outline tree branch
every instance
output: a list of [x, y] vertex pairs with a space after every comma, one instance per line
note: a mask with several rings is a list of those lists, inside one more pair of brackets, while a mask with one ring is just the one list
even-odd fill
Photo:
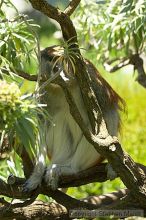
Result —
[[27, 80], [32, 81], [37, 81], [38, 76], [36, 75], [30, 75], [30, 74], [25, 72], [21, 70], [17, 70], [16, 69], [15, 74]]
[[30, 219], [34, 220], [39, 219], [38, 216], [42, 216], [40, 218], [44, 220], [56, 220], [54, 219], [67, 220], [68, 218], [68, 216], [66, 208], [59, 204], [55, 203], [48, 203], [50, 204], [40, 201], [35, 201], [34, 203], [26, 207], [10, 208], [12, 207], [2, 206], [0, 208], [0, 219], [7, 220], [14, 220], [12, 219], [19, 220], [23, 220]]
[[44, 14], [48, 16], [48, 17], [53, 19], [57, 21], [60, 25], [62, 30], [63, 38], [67, 41], [69, 40], [73, 42], [77, 42], [77, 36], [76, 31], [71, 20], [70, 20], [69, 16], [64, 13], [59, 9], [54, 7], [48, 3], [44, 0], [29, 0], [33, 7]]
[[[31, 81], [37, 81], [38, 77], [37, 75], [31, 75], [28, 73], [21, 70], [15, 69], [17, 70], [11, 69], [12, 72], [14, 72], [14, 74], [18, 76], [23, 78], [24, 79]], [[3, 69], [2, 72], [7, 75], [9, 75], [9, 71], [5, 69]]]
[[115, 66], [111, 66], [108, 62], [104, 63], [104, 66], [106, 70], [107, 71], [111, 73], [112, 73], [119, 70], [120, 69], [130, 64], [129, 61], [129, 59], [126, 60], [122, 61], [121, 61], [117, 64]]
[[[16, 219], [25, 219], [29, 217], [31, 219], [35, 219], [36, 215], [43, 217], [43, 219], [55, 219], [61, 217], [58, 219], [69, 219], [68, 215], [71, 210], [80, 209], [95, 210], [95, 209], [99, 210], [120, 209], [139, 209], [140, 205], [134, 198], [130, 195], [128, 190], [122, 190], [108, 194], [103, 195], [101, 196], [97, 196], [89, 197], [80, 201], [73, 198], [65, 194], [58, 190], [54, 191], [49, 190], [43, 183], [41, 188], [37, 189], [36, 194], [42, 194], [50, 196], [56, 200], [60, 204], [52, 203], [48, 204], [44, 203], [40, 202], [36, 202], [30, 205], [29, 201], [33, 201], [33, 199], [27, 200], [23, 203], [15, 203], [13, 204], [5, 203], [5, 201], [1, 201], [2, 205], [0, 211], [0, 216], [3, 220], [5, 219], [14, 219], [14, 215]], [[33, 194], [34, 199], [34, 192], [28, 193], [23, 193], [21, 190], [21, 185], [17, 185], [19, 181], [15, 184], [9, 185], [4, 182], [0, 180], [0, 189], [4, 191], [1, 194], [13, 197], [14, 198], [18, 198], [25, 199], [31, 197]], [[123, 196], [128, 195], [128, 200]], [[6, 194], [6, 188], [9, 191]], [[119, 201], [120, 198], [124, 198], [123, 199]], [[22, 185], [22, 180], [20, 180], [20, 181]], [[27, 205], [27, 207], [23, 207]], [[59, 205], [62, 204], [63, 206]], [[55, 213], [54, 211], [55, 208]], [[41, 207], [40, 204], [41, 203]]]
[[71, 0], [69, 4], [64, 11], [65, 14], [69, 16], [71, 16], [71, 15], [75, 10], [79, 4], [81, 0]]
[[[68, 207], [68, 213], [67, 210], [64, 206], [56, 203], [46, 203], [38, 201], [37, 201], [26, 207], [16, 207], [15, 208], [16, 204], [10, 204], [1, 199], [1, 203], [3, 204], [0, 211], [0, 217], [4, 218], [3, 219], [3, 220], [7, 219], [13, 219], [14, 217], [17, 219], [25, 219], [27, 218], [32, 219], [36, 219], [36, 215], [38, 217], [37, 215], [41, 216], [41, 218], [46, 219], [65, 219], [69, 219], [69, 218], [68, 214], [72, 211], [70, 210], [75, 210], [73, 206], [72, 205]], [[90, 200], [90, 204], [97, 204], [92, 206], [95, 208], [101, 208], [106, 206], [112, 202], [118, 198], [118, 199], [123, 197], [127, 192], [127, 190], [119, 190], [121, 191], [110, 193], [111, 194], [106, 194], [103, 196], [95, 196], [84, 199], [78, 203], [83, 204], [85, 201], [87, 205]], [[80, 207], [79, 205], [79, 207], [75, 206], [79, 211]], [[113, 198], [113, 201], [112, 200], [111, 198]]]
[[137, 70], [138, 74], [137, 78], [136, 76], [136, 81], [142, 86], [145, 88], [146, 88], [146, 75], [143, 64], [143, 60], [140, 56], [139, 54], [135, 54], [133, 55], [129, 58], [125, 59], [126, 58], [122, 59], [118, 59], [119, 63], [114, 66], [111, 66], [111, 62], [112, 63], [117, 61], [117, 58], [115, 59], [104, 63], [104, 66], [106, 70], [107, 71], [111, 73], [116, 71], [130, 64], [133, 65], [135, 70]]
[[[27, 200], [22, 203], [13, 203], [15, 204], [6, 203], [2, 199], [0, 202], [2, 204], [0, 211], [0, 216], [3, 220], [5, 219], [13, 219], [14, 217], [17, 219], [24, 219], [28, 218], [33, 219], [38, 215], [43, 217], [43, 219], [54, 219], [59, 216], [61, 220], [62, 219], [68, 219], [68, 215], [69, 211], [75, 209], [84, 208], [89, 210], [98, 209], [119, 209], [117, 208], [123, 209], [127, 209], [131, 207], [135, 207], [140, 208], [140, 204], [135, 201], [133, 197], [130, 201], [124, 200], [118, 200], [121, 198], [126, 198], [123, 196], [128, 195], [129, 191], [126, 189], [104, 195], [92, 196], [81, 200], [77, 200], [59, 191], [51, 191], [43, 182], [41, 187], [35, 191], [27, 193], [22, 192], [22, 187], [26, 179], [16, 177], [11, 175], [8, 179], [8, 184], [1, 180], [0, 181], [0, 194], [6, 196], [16, 199]], [[72, 176], [61, 176], [59, 183], [59, 187], [77, 186], [91, 182], [98, 181], [103, 181], [107, 180], [106, 163], [86, 170]], [[32, 203], [38, 194], [43, 194], [51, 197], [56, 200], [59, 204], [53, 203], [48, 204], [41, 202], [36, 202]], [[140, 165], [143, 169], [146, 173], [146, 166]]]

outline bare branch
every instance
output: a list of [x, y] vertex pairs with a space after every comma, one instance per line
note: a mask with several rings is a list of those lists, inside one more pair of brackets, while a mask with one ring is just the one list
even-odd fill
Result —
[[[116, 71], [130, 64], [133, 65], [135, 70], [137, 70], [138, 74], [137, 78], [136, 76], [136, 81], [145, 88], [146, 88], [146, 75], [143, 65], [143, 60], [140, 56], [139, 54], [136, 54], [132, 55], [128, 60], [127, 58], [121, 59], [116, 59], [118, 58], [108, 61], [107, 60], [104, 64], [104, 66], [106, 70], [107, 71], [111, 73]], [[111, 66], [111, 64], [115, 62], [118, 61], [120, 62], [114, 66]]]
[[57, 8], [48, 3], [46, 0], [29, 0], [33, 7], [34, 8], [37, 10], [41, 11], [42, 13], [55, 20], [56, 20], [58, 23], [61, 15], [61, 11]]
[[21, 70], [17, 70], [15, 71], [16, 75], [17, 75], [27, 80], [32, 81], [37, 81], [38, 76], [36, 75], [30, 75], [30, 74], [25, 72]]
[[114, 66], [109, 65], [108, 63], [104, 63], [104, 66], [106, 70], [107, 71], [111, 73], [116, 71], [130, 64], [129, 61], [130, 60], [126, 60], [121, 62], [120, 60], [120, 63], [119, 63]]
[[69, 4], [64, 11], [65, 14], [69, 16], [71, 16], [71, 15], [75, 10], [79, 4], [81, 0], [71, 0]]
[[[39, 206], [38, 202], [36, 202], [26, 207], [23, 206], [30, 203], [29, 202], [29, 201], [33, 201], [33, 199], [27, 200], [23, 203], [18, 203], [10, 204], [3, 202], [3, 206], [1, 208], [0, 213], [0, 217], [4, 218], [9, 217], [11, 220], [13, 216], [15, 213], [15, 217], [24, 215], [22, 219], [26, 219], [26, 216], [31, 218], [32, 219], [36, 219], [32, 216], [36, 216], [37, 213], [41, 217], [43, 213], [44, 218], [42, 219], [54, 219], [56, 215], [59, 216], [65, 215], [67, 217], [69, 212], [72, 210], [82, 208], [90, 210], [101, 209], [99, 210], [106, 209], [106, 210], [113, 209], [118, 209], [118, 208], [122, 209], [133, 208], [131, 209], [140, 208], [140, 204], [136, 202], [133, 198], [129, 193], [127, 189], [100, 196], [97, 196], [89, 197], [85, 199], [79, 201], [65, 194], [58, 190], [54, 191], [49, 190], [44, 184], [43, 184], [41, 188], [36, 191], [32, 193], [22, 193], [20, 185], [15, 185], [15, 184], [10, 186], [2, 181], [0, 181], [0, 185], [4, 189], [5, 187], [5, 193], [6, 191], [6, 187], [7, 189], [11, 188], [11, 197], [15, 198], [16, 195], [17, 197], [18, 198], [25, 199], [35, 195], [37, 195], [37, 192], [45, 195], [50, 196], [56, 200], [59, 204], [56, 204], [53, 209], [53, 206], [51, 206], [55, 203], [45, 204], [41, 202], [39, 202], [43, 205], [41, 207]], [[125, 199], [125, 195], [129, 195], [127, 201], [127, 198]], [[7, 197], [9, 195], [10, 197], [10, 190], [8, 195], [7, 193]], [[59, 209], [59, 210], [56, 209], [56, 206], [60, 208]], [[54, 214], [54, 208], [55, 208], [56, 212]], [[120, 198], [124, 198], [121, 201]], [[64, 218], [59, 217], [63, 220]], [[31, 214], [30, 210], [32, 210]], [[63, 206], [59, 205], [62, 204]], [[64, 207], [65, 205], [66, 209]], [[38, 204], [37, 206], [35, 205]]]
[[[23, 78], [24, 79], [28, 80], [29, 81], [37, 81], [38, 76], [36, 75], [31, 75], [28, 73], [18, 69], [14, 70], [15, 69], [11, 69], [12, 72], [16, 74], [14, 75], [16, 75]], [[5, 69], [3, 69], [2, 72], [7, 75], [9, 75], [9, 71]]]
[[[71, 95], [67, 90], [63, 84], [62, 82], [63, 87], [62, 87], [65, 93], [67, 100], [69, 104], [71, 113], [75, 120], [78, 124], [82, 130], [84, 134], [87, 139], [95, 148], [101, 155], [108, 159], [108, 160], [111, 164], [113, 168], [120, 177], [123, 182], [127, 187], [127, 188], [131, 189], [133, 194], [138, 200], [143, 207], [144, 205], [146, 200], [145, 191], [145, 175], [142, 171], [134, 162], [130, 156], [125, 153], [122, 149], [120, 144], [115, 142], [114, 144], [114, 138], [112, 144], [111, 139], [106, 138], [105, 140], [101, 139], [101, 141], [103, 141], [102, 145], [99, 145], [99, 140], [100, 138], [91, 134], [84, 132], [83, 125], [81, 121], [82, 120], [77, 120], [77, 113], [79, 116], [79, 113], [74, 110], [78, 107], [75, 107], [75, 103]], [[85, 74], [81, 71], [85, 68], [83, 66], [78, 72], [78, 76], [81, 72], [82, 75], [82, 79]], [[83, 92], [85, 87], [81, 87]], [[85, 94], [87, 92], [86, 88], [85, 90]], [[97, 107], [96, 107], [92, 109], [97, 109]], [[87, 93], [86, 96], [88, 96]], [[93, 104], [90, 105], [93, 106]], [[74, 106], [75, 108], [72, 107]], [[132, 183], [134, 182], [135, 184]]]

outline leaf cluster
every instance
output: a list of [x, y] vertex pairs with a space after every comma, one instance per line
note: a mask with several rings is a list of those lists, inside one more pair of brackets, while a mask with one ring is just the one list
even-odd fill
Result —
[[[28, 19], [26, 15], [20, 15], [14, 5], [8, 0], [4, 0], [6, 1], [2, 1], [0, 9], [1, 20], [0, 21], [0, 74], [3, 75], [3, 73], [7, 71], [10, 74], [15, 74], [15, 70], [18, 69], [23, 69], [26, 64], [26, 63], [30, 63], [31, 60], [34, 56], [36, 60], [36, 53], [35, 48], [37, 39], [35, 33], [35, 29], [33, 29], [39, 26], [35, 24], [34, 24], [32, 20]], [[12, 18], [14, 19], [9, 19], [6, 14], [6, 9], [9, 10], [9, 6], [15, 10], [15, 17]]]
[[98, 58], [104, 60], [110, 57], [128, 57], [132, 54], [138, 53], [140, 54], [145, 51], [145, 46], [146, 28], [145, 24], [146, 18], [146, 4], [144, 0], [137, 1], [135, 0], [121, 0], [113, 1], [115, 0], [99, 1], [90, 1], [82, 0], [77, 12], [74, 16], [74, 22], [78, 30], [80, 40], [87, 48], [92, 47], [96, 48], [98, 54]]
[[[74, 42], [74, 38], [72, 38], [67, 41], [63, 41], [61, 45], [58, 45], [58, 47], [56, 47], [56, 52], [54, 53], [54, 57], [52, 61], [53, 66], [52, 69], [53, 70], [57, 65], [57, 67], [61, 67], [65, 72], [67, 74], [71, 71], [74, 75], [75, 73], [75, 57], [81, 58], [81, 56], [79, 52], [77, 43]], [[76, 45], [76, 47], [73, 46]], [[81, 47], [80, 49], [82, 49]]]
[[36, 136], [38, 135], [39, 123], [37, 117], [38, 110], [39, 106], [35, 100], [31, 95], [23, 96], [21, 94], [19, 87], [14, 83], [7, 83], [6, 81], [2, 80], [0, 82], [1, 91], [0, 92], [0, 124], [1, 140], [1, 144], [3, 143], [3, 139], [5, 136], [5, 134], [9, 134], [11, 140], [12, 139], [16, 138], [15, 139], [19, 144], [23, 144], [26, 149], [29, 153], [32, 149], [34, 152], [35, 145], [37, 144], [37, 140]]

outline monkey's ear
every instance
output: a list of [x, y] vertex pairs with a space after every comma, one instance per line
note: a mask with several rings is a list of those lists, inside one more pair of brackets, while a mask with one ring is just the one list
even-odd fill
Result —
[[51, 50], [48, 50], [48, 53], [53, 56], [60, 56], [63, 52], [64, 51], [63, 47], [59, 46], [55, 46], [49, 49]]
[[41, 51], [41, 57], [45, 59], [46, 59], [46, 60], [51, 62], [53, 59], [54, 58], [56, 58], [62, 55], [64, 50], [63, 47], [55, 45], [54, 46], [48, 47]]

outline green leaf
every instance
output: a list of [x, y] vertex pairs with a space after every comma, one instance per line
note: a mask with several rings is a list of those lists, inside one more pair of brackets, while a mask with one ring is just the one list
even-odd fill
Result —
[[16, 33], [12, 33], [12, 35], [24, 42], [25, 42], [29, 45], [30, 45], [30, 41], [27, 39], [25, 38], [27, 37], [23, 37], [23, 36]]

